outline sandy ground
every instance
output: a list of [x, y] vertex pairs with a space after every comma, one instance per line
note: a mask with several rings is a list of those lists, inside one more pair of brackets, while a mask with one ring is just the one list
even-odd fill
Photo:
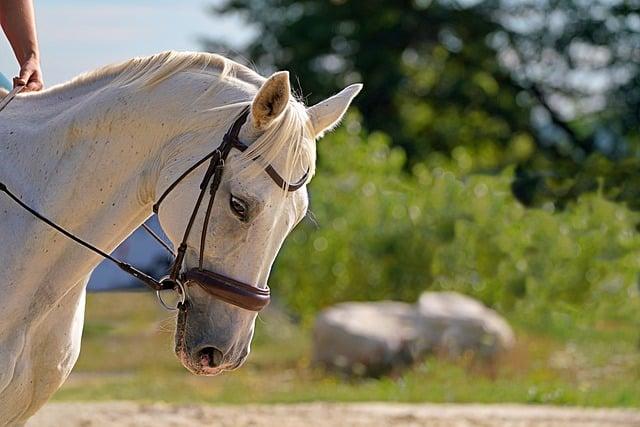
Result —
[[640, 427], [640, 411], [616, 409], [592, 409], [510, 405], [446, 405], [369, 403], [347, 404], [317, 403], [307, 404], [222, 406], [146, 404], [127, 402], [108, 402], [104, 403], [50, 403], [28, 422], [27, 427], [74, 426], [92, 427], [99, 426], [123, 427], [128, 426], [144, 427], [193, 426], [197, 425], [271, 427], [370, 426], [499, 427]]

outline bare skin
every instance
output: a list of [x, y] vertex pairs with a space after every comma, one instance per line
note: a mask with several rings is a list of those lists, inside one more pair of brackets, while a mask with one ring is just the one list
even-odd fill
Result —
[[25, 85], [25, 91], [38, 91], [44, 88], [40, 64], [38, 43], [35, 22], [35, 15], [32, 0], [0, 0], [0, 24], [12, 47], [17, 60], [20, 66], [19, 76], [14, 79], [14, 86], [19, 85]]

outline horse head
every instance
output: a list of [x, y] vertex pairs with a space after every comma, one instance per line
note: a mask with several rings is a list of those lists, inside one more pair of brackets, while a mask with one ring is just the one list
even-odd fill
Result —
[[[316, 141], [339, 122], [352, 100], [361, 89], [362, 85], [351, 85], [336, 95], [308, 108], [292, 96], [288, 72], [277, 72], [248, 92], [250, 98], [240, 107], [248, 108], [248, 115], [234, 137], [248, 148], [243, 150], [231, 148], [222, 164], [224, 168], [210, 197], [214, 196], [208, 220], [205, 208], [195, 214], [192, 229], [197, 230], [186, 238], [183, 272], [196, 271], [210, 272], [234, 282], [240, 282], [256, 289], [266, 289], [271, 268], [276, 256], [286, 237], [305, 215], [309, 204], [307, 184], [315, 169]], [[199, 375], [213, 375], [240, 367], [249, 354], [257, 312], [219, 297], [202, 286], [190, 286], [188, 281], [185, 287], [186, 308], [178, 312], [175, 339], [175, 353], [186, 368]], [[161, 225], [176, 247], [181, 243], [187, 219], [200, 193], [196, 180], [187, 180], [163, 202], [159, 215]], [[300, 187], [292, 191], [285, 185], [303, 178]], [[277, 176], [282, 176], [285, 186], [273, 177], [275, 171]], [[231, 110], [237, 122], [238, 108]], [[206, 139], [212, 136], [200, 133]], [[212, 144], [206, 140], [201, 144]]]

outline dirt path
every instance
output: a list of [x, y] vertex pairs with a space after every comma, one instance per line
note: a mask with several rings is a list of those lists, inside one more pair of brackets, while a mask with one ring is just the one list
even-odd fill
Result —
[[313, 403], [309, 404], [222, 406], [147, 404], [128, 402], [108, 402], [104, 403], [49, 403], [28, 423], [28, 427], [78, 426], [87, 427], [107, 426], [120, 427], [160, 427], [206, 425], [242, 427], [279, 427], [372, 426], [495, 427], [640, 427], [640, 411], [613, 409], [591, 409], [512, 405], [451, 405], [371, 403], [351, 404]]

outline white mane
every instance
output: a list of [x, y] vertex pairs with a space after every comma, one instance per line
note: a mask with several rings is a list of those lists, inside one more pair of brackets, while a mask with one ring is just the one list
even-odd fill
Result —
[[217, 73], [221, 75], [234, 74], [239, 78], [259, 87], [266, 79], [247, 67], [216, 54], [201, 52], [185, 52], [168, 51], [144, 57], [137, 57], [118, 63], [105, 66], [79, 75], [67, 83], [48, 89], [50, 92], [62, 86], [68, 88], [110, 76], [118, 76], [114, 83], [124, 83], [147, 87], [152, 86], [179, 72], [195, 69]]
[[[123, 62], [106, 66], [78, 76], [67, 83], [55, 86], [44, 92], [51, 94], [76, 87], [105, 78], [114, 78], [104, 87], [126, 87], [132, 91], [150, 89], [181, 72], [193, 72], [212, 75], [212, 84], [192, 104], [197, 113], [187, 117], [191, 122], [189, 128], [195, 130], [205, 130], [210, 123], [219, 123], [221, 117], [227, 117], [227, 129], [243, 108], [249, 106], [253, 98], [266, 79], [251, 69], [217, 54], [198, 52], [182, 52], [169, 51], [150, 56], [134, 58]], [[262, 167], [252, 159], [259, 155], [264, 163], [273, 163], [279, 158], [284, 160], [277, 163], [284, 169], [277, 171], [289, 182], [296, 181], [308, 170], [309, 179], [315, 174], [316, 153], [314, 141], [315, 137], [305, 106], [292, 96], [289, 105], [278, 120], [246, 151], [245, 161], [241, 169], [252, 175], [261, 173]], [[229, 96], [229, 104], [213, 107], [208, 101], [221, 91], [225, 90], [225, 83], [234, 84], [234, 80], [247, 86], [250, 96], [245, 99], [234, 99]]]

